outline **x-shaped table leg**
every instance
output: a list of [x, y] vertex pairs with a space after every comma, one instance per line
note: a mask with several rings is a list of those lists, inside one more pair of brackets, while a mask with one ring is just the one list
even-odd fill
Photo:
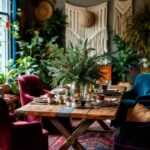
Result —
[[98, 122], [104, 130], [106, 132], [112, 132], [111, 128], [102, 120], [97, 120]]
[[84, 150], [83, 146], [77, 141], [77, 138], [84, 133], [87, 129], [94, 121], [94, 120], [85, 119], [81, 121], [80, 125], [75, 129], [72, 133], [65, 128], [57, 118], [50, 118], [50, 120], [55, 126], [62, 134], [63, 135], [65, 136], [66, 140], [65, 142], [60, 149], [61, 150], [65, 150], [67, 149], [72, 145], [75, 149], [80, 150]]

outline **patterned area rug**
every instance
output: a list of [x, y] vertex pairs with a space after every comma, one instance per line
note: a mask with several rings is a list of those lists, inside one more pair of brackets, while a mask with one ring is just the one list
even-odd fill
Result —
[[[104, 133], [92, 131], [88, 131], [83, 134], [83, 135], [78, 138], [78, 140], [86, 150], [110, 150], [112, 149], [113, 137], [113, 133]], [[63, 136], [59, 135], [49, 135], [49, 150], [59, 150], [59, 149], [64, 142], [64, 140], [65, 140]], [[69, 150], [73, 150], [72, 146], [71, 148], [70, 146]], [[95, 125], [95, 124], [91, 126], [97, 126], [97, 124]]]

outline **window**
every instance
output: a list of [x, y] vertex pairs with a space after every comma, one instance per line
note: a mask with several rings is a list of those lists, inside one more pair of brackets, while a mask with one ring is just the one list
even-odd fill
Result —
[[6, 68], [5, 67], [7, 63], [10, 53], [10, 33], [8, 29], [9, 28], [9, 24], [8, 21], [9, 23], [10, 13], [10, 0], [1, 0], [0, 3], [0, 72], [4, 72], [4, 73], [6, 72]]

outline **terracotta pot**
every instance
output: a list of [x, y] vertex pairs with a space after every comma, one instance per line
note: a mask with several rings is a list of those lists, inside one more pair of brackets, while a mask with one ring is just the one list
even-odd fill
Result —
[[2, 84], [0, 85], [3, 89], [3, 93], [5, 94], [8, 94], [10, 90], [10, 88], [8, 84]]

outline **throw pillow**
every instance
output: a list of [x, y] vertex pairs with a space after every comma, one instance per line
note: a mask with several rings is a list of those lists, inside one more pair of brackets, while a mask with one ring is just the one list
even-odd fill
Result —
[[147, 109], [144, 105], [137, 103], [135, 107], [133, 109], [129, 109], [127, 115], [127, 121], [144, 122], [149, 122], [150, 120], [150, 109]]

